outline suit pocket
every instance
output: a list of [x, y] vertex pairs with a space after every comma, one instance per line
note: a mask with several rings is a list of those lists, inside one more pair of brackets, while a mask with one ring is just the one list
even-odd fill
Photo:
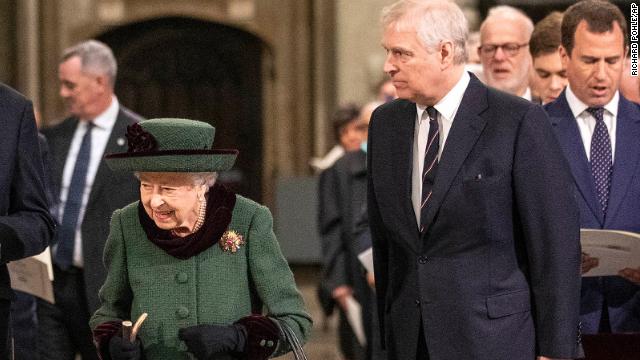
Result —
[[531, 306], [529, 290], [521, 290], [515, 292], [487, 297], [486, 302], [488, 316], [493, 319], [507, 316], [519, 313], [530, 311]]

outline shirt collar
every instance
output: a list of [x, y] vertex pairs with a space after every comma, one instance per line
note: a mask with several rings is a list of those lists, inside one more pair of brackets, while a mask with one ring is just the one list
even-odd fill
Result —
[[[566, 92], [565, 93], [567, 101], [574, 117], [574, 118], [578, 118], [589, 106], [581, 101], [573, 92], [571, 89], [570, 83], [566, 88]], [[619, 100], [619, 93], [620, 92], [616, 91], [610, 102], [604, 105], [604, 109], [611, 113], [615, 117], [617, 117], [618, 104]]]
[[[470, 81], [470, 76], [465, 70], [458, 81], [450, 91], [434, 106], [443, 120], [452, 121], [462, 100], [467, 87]], [[422, 119], [422, 116], [427, 107], [427, 106], [416, 104], [417, 109], [418, 119]]]
[[526, 100], [531, 101], [532, 101], [532, 96], [531, 89], [528, 87], [527, 87], [524, 94], [521, 97]]
[[112, 96], [112, 100], [111, 103], [107, 109], [93, 119], [93, 124], [97, 127], [103, 129], [108, 129], [112, 128], [115, 123], [117, 116], [119, 108], [119, 104], [118, 100], [116, 96]]

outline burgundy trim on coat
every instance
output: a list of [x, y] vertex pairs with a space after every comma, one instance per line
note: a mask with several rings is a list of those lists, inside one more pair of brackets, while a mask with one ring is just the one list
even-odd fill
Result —
[[207, 200], [206, 215], [204, 223], [200, 229], [194, 233], [184, 237], [177, 237], [172, 234], [171, 231], [158, 228], [146, 212], [141, 201], [138, 207], [139, 220], [149, 240], [168, 254], [179, 259], [187, 259], [200, 253], [217, 243], [227, 229], [232, 217], [232, 213], [236, 200], [236, 195], [232, 192], [226, 189], [223, 185], [216, 183], [209, 191]]

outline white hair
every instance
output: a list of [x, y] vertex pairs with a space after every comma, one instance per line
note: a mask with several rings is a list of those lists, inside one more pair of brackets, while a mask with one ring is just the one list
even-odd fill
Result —
[[200, 185], [204, 185], [208, 188], [210, 188], [214, 185], [216, 181], [218, 176], [218, 172], [199, 172], [195, 173], [185, 173], [188, 174], [193, 179], [194, 185], [198, 186]]
[[492, 7], [489, 11], [487, 16], [481, 25], [480, 30], [481, 33], [486, 24], [491, 21], [498, 20], [508, 20], [519, 21], [524, 27], [526, 34], [527, 39], [529, 39], [534, 29], [534, 25], [531, 19], [521, 10], [511, 6], [505, 5], [501, 5]]
[[383, 9], [381, 20], [383, 27], [395, 26], [396, 31], [415, 30], [420, 40], [427, 50], [436, 50], [442, 41], [447, 40], [452, 41], [454, 45], [453, 61], [455, 65], [464, 64], [467, 60], [466, 42], [468, 35], [468, 22], [460, 8], [455, 3], [448, 1], [420, 0], [401, 0]]

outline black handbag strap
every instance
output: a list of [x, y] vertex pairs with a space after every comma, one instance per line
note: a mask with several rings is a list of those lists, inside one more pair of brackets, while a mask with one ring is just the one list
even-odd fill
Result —
[[282, 335], [282, 338], [288, 343], [291, 348], [293, 353], [296, 360], [308, 360], [303, 348], [296, 334], [287, 323], [278, 319], [274, 319], [280, 330]]

